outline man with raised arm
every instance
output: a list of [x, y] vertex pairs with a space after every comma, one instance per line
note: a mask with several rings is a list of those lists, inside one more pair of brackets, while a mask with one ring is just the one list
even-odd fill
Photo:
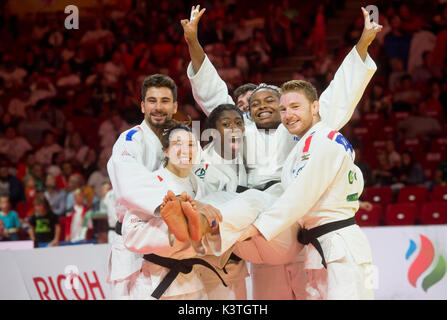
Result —
[[[276, 87], [263, 84], [254, 90], [249, 99], [249, 108], [247, 114], [245, 136], [246, 140], [244, 157], [248, 178], [248, 186], [253, 188], [264, 189], [279, 181], [285, 160], [298, 141], [298, 137], [289, 133], [282, 123], [279, 111], [279, 100], [280, 94]], [[328, 87], [320, 96], [318, 112], [322, 122], [337, 130], [341, 129], [349, 120], [368, 83], [376, 70], [376, 65], [367, 53], [367, 49], [375, 37], [376, 33], [380, 31], [381, 27], [370, 23], [370, 18], [367, 12], [363, 9], [365, 24], [361, 39], [345, 58]], [[182, 20], [185, 38], [189, 48], [191, 60], [187, 73], [191, 83], [195, 100], [207, 115], [220, 104], [233, 103], [225, 83], [220, 77], [201, 47], [197, 37], [198, 22], [206, 10], [193, 7], [191, 20]], [[303, 283], [306, 279], [299, 278], [302, 273], [302, 256], [290, 261], [278, 265], [264, 264], [252, 264], [253, 294], [254, 299], [296, 299], [305, 298]], [[273, 133], [269, 129], [276, 129]]]

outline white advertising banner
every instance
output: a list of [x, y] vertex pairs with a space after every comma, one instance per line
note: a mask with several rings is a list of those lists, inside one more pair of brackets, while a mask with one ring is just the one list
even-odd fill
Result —
[[106, 244], [98, 245], [88, 245], [65, 246], [49, 248], [42, 248], [30, 250], [11, 251], [31, 300], [105, 300], [110, 298], [110, 289], [109, 285], [106, 281], [108, 256], [110, 251], [110, 245]]
[[26, 287], [24, 283], [19, 269], [14, 257], [14, 251], [8, 250], [0, 250], [0, 300], [29, 300], [30, 298]]
[[366, 234], [371, 244], [376, 274], [374, 286], [376, 299], [391, 300], [398, 299], [407, 300], [420, 299], [443, 300], [447, 299], [447, 278], [446, 274], [447, 248], [447, 226], [440, 226], [376, 227], [362, 228]]
[[[110, 288], [106, 280], [108, 259], [110, 248], [109, 244], [93, 245], [85, 245], [67, 246], [26, 250], [0, 250], [0, 299], [66, 300], [103, 300], [110, 299]], [[392, 227], [380, 227], [362, 228], [369, 239], [372, 248], [375, 274], [374, 280], [375, 298], [380, 300], [409, 299], [447, 299], [447, 226], [422, 226]], [[247, 285], [249, 292], [247, 297], [252, 298], [250, 278], [247, 278]]]

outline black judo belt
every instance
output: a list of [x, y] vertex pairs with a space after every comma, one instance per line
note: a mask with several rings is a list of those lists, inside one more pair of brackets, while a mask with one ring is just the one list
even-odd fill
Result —
[[[187, 274], [191, 272], [194, 265], [201, 265], [213, 271], [219, 278], [222, 282], [225, 287], [227, 287], [227, 285], [224, 281], [220, 275], [214, 268], [214, 267], [207, 262], [203, 260], [198, 258], [194, 258], [184, 259], [180, 260], [171, 258], [163, 257], [153, 254], [148, 254], [143, 256], [144, 259], [148, 261], [171, 270], [168, 273], [151, 295], [153, 298], [159, 299], [169, 287], [176, 278], [179, 273]], [[115, 227], [115, 232], [121, 236], [122, 223], [118, 222]]]
[[118, 235], [122, 235], [122, 223], [119, 222], [119, 220], [116, 224], [114, 229], [115, 231]]
[[[278, 183], [281, 181], [277, 180], [273, 180], [268, 182], [261, 188], [254, 188], [261, 191], [264, 191], [273, 185]], [[245, 191], [251, 189], [245, 186], [238, 185], [236, 191], [237, 193], [241, 193]]]
[[214, 268], [214, 267], [204, 260], [197, 258], [182, 259], [182, 260], [164, 257], [159, 256], [154, 254], [148, 254], [143, 256], [144, 259], [148, 261], [171, 270], [168, 273], [153, 292], [151, 296], [157, 299], [159, 299], [169, 287], [176, 278], [179, 273], [187, 274], [191, 272], [194, 265], [201, 265], [213, 271], [219, 278], [222, 282], [225, 287], [227, 287], [227, 285], [219, 274]]
[[314, 246], [322, 258], [322, 264], [327, 270], [327, 266], [322, 248], [317, 238], [321, 236], [330, 232], [350, 226], [356, 224], [354, 217], [348, 219], [329, 223], [313, 228], [308, 230], [303, 228], [299, 232], [297, 238], [298, 242], [303, 243], [301, 244], [307, 245], [310, 243]]

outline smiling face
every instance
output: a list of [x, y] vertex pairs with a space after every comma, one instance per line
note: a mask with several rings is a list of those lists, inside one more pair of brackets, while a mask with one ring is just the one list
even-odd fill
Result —
[[220, 115], [216, 122], [216, 128], [219, 133], [221, 138], [220, 151], [222, 157], [226, 159], [234, 159], [237, 153], [241, 149], [243, 136], [245, 129], [244, 123], [242, 118], [240, 114], [234, 110], [224, 110]]
[[197, 154], [198, 148], [196, 140], [192, 133], [181, 129], [171, 131], [169, 139], [169, 147], [163, 151], [168, 159], [168, 166], [172, 166], [179, 170], [188, 170], [194, 165]]
[[318, 112], [319, 110], [319, 106], [318, 101], [310, 102], [302, 92], [298, 91], [290, 91], [282, 94], [280, 100], [280, 108], [281, 120], [283, 124], [291, 134], [296, 135], [300, 138], [319, 120]]
[[258, 128], [263, 129], [276, 129], [281, 122], [281, 117], [279, 112], [278, 101], [277, 97], [273, 91], [269, 89], [262, 89], [253, 94], [250, 103], [250, 113], [253, 120], [256, 124]]
[[173, 116], [177, 111], [177, 102], [174, 102], [174, 98], [171, 89], [164, 87], [149, 87], [146, 92], [145, 99], [141, 103], [141, 111], [145, 116], [145, 120], [151, 128], [160, 128], [165, 125], [167, 121], [171, 120]]

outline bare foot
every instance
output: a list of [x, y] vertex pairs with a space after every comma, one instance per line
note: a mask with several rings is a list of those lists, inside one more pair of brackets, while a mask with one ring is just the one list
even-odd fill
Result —
[[160, 208], [161, 210], [161, 215], [168, 227], [177, 239], [182, 242], [189, 241], [188, 224], [182, 211], [182, 207], [179, 201], [175, 195], [172, 191], [168, 191], [167, 195], [164, 200]]
[[186, 217], [188, 221], [188, 226], [190, 238], [194, 241], [200, 241], [202, 233], [200, 226], [200, 218], [194, 200], [184, 192], [183, 192], [181, 196], [181, 205], [183, 212]]

